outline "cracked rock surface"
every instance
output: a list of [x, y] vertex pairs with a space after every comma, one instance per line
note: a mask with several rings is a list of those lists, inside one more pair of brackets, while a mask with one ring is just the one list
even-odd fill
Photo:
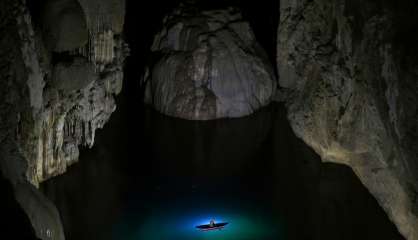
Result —
[[239, 11], [233, 8], [203, 11], [191, 6], [182, 5], [170, 15], [164, 19], [163, 29], [156, 35], [152, 48], [156, 61], [150, 67], [149, 74], [145, 75], [146, 87], [146, 102], [152, 105], [160, 112], [172, 116], [186, 119], [201, 120], [238, 117], [250, 114], [269, 103], [276, 88], [276, 82], [274, 72], [263, 49], [259, 46], [249, 25], [242, 17]]
[[398, 4], [393, 1], [373, 1], [281, 0], [280, 24], [278, 34], [278, 52], [277, 57], [280, 79], [279, 81], [288, 110], [288, 117], [295, 133], [321, 155], [323, 161], [331, 161], [349, 165], [368, 189], [375, 197], [402, 234], [408, 239], [418, 239], [418, 104], [418, 73], [417, 42], [418, 38], [416, 30], [418, 23], [415, 16], [418, 8], [415, 1], [405, 1]]

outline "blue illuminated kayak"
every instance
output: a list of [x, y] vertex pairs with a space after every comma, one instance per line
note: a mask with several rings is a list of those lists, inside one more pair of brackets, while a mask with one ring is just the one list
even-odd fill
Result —
[[202, 231], [203, 231], [220, 230], [224, 228], [228, 223], [226, 222], [222, 223], [215, 223], [207, 224], [196, 226], [196, 228]]

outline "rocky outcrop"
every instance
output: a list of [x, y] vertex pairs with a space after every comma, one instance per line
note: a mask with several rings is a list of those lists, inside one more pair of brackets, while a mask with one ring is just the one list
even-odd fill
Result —
[[53, 202], [52, 202], [30, 183], [26, 182], [22, 183], [17, 183], [14, 188], [15, 188], [15, 195], [16, 199], [19, 204], [23, 209], [28, 217], [35, 231], [36, 236], [41, 239], [48, 240], [57, 240], [65, 239], [63, 228], [61, 221], [60, 215], [56, 207]]
[[145, 76], [146, 86], [146, 102], [153, 105], [160, 112], [168, 115], [187, 119], [202, 120], [233, 117], [239, 117], [250, 114], [261, 107], [269, 103], [275, 90], [276, 82], [274, 73], [266, 55], [257, 42], [248, 22], [244, 21], [239, 11], [233, 8], [205, 11], [189, 6], [182, 5], [164, 20], [164, 27], [156, 36], [151, 49], [157, 61], [150, 66], [149, 74]]
[[[89, 13], [82, 4], [75, 0], [43, 1], [30, 2], [29, 9], [26, 0], [15, 1], [7, 0], [0, 3], [0, 47], [0, 164], [2, 173], [14, 186], [17, 199], [30, 218], [38, 237], [44, 239], [64, 239], [56, 207], [40, 194], [35, 187], [47, 179], [65, 172], [67, 167], [77, 161], [79, 153], [78, 149], [80, 145], [91, 147], [94, 142], [95, 130], [103, 127], [116, 107], [114, 97], [121, 91], [123, 74], [122, 70], [127, 48], [120, 34], [121, 28], [119, 21], [114, 29], [112, 24], [92, 29], [87, 17]], [[42, 218], [41, 212], [49, 215]], [[111, 18], [103, 22], [112, 23]], [[106, 1], [88, 1], [102, 3]]]
[[[123, 74], [122, 67], [126, 51], [125, 45], [120, 35], [120, 25], [115, 32], [111, 25], [90, 31], [89, 24], [86, 25], [85, 12], [78, 1], [62, 0], [59, 1], [47, 1], [41, 8], [43, 18], [34, 24], [24, 2], [20, 1], [3, 8], [2, 15], [6, 19], [4, 36], [10, 36], [2, 39], [2, 49], [8, 49], [8, 56], [3, 56], [2, 87], [3, 91], [2, 112], [2, 121], [1, 126], [5, 128], [7, 133], [2, 140], [8, 142], [12, 139], [27, 168], [5, 166], [5, 175], [12, 179], [25, 178], [35, 185], [51, 177], [64, 172], [67, 166], [78, 160], [78, 145], [93, 146], [95, 129], [102, 127], [116, 107], [113, 96], [121, 91]], [[76, 37], [74, 32], [65, 32], [70, 24], [73, 31], [85, 29], [89, 37]], [[67, 34], [81, 40], [68, 42]], [[66, 20], [60, 19], [62, 12], [71, 16]], [[5, 159], [11, 154], [2, 154]], [[25, 171], [16, 174], [12, 171]]]
[[418, 164], [417, 160], [418, 126], [418, 86], [416, 81], [418, 74], [417, 41], [418, 37], [415, 30], [418, 25], [416, 17], [417, 4], [413, 1], [406, 1], [398, 4], [391, 1], [301, 0], [295, 1], [281, 0], [280, 24], [278, 34], [278, 54], [277, 58], [282, 92], [288, 108], [288, 117], [295, 133], [313, 148], [324, 160], [350, 165], [367, 189], [373, 194], [403, 235], [409, 239], [418, 239]]

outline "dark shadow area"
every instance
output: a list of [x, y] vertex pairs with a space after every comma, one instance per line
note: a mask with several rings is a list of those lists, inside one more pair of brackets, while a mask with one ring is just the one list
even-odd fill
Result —
[[0, 188], [2, 193], [0, 203], [0, 210], [3, 221], [2, 219], [0, 226], [2, 236], [8, 238], [9, 236], [13, 239], [35, 240], [37, 239], [34, 231], [28, 217], [20, 206], [15, 199], [15, 198], [12, 186], [9, 181], [2, 176], [0, 170]]

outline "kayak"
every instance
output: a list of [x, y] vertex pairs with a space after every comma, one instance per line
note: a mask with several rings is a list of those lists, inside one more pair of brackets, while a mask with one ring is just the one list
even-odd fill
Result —
[[196, 228], [202, 231], [203, 231], [220, 230], [224, 228], [228, 223], [226, 222], [222, 223], [207, 224], [196, 226]]

